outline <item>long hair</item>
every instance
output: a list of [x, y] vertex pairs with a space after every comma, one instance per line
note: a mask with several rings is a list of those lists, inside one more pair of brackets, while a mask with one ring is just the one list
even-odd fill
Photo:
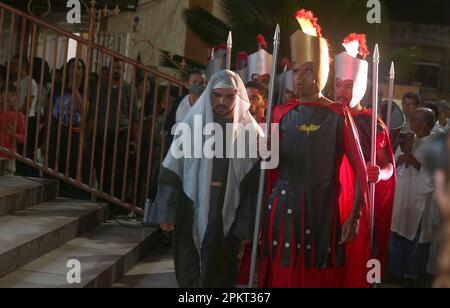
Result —
[[[66, 64], [66, 71], [65, 88], [67, 89], [68, 85], [69, 87], [70, 80], [69, 67], [76, 64], [76, 61], [79, 61], [77, 63], [81, 64], [82, 75], [80, 84], [78, 88], [79, 91], [82, 95], [83, 93], [84, 87], [84, 83], [86, 66], [83, 60], [79, 58], [78, 59], [78, 60], [75, 58], [71, 58]], [[58, 91], [60, 91], [61, 87], [59, 85], [58, 87]], [[71, 83], [70, 86], [72, 86]]]
[[34, 57], [33, 64], [32, 78], [36, 81], [36, 83], [40, 84], [41, 80], [41, 76], [42, 66], [44, 66], [43, 71], [43, 82], [46, 83], [51, 83], [51, 81], [50, 68], [48, 63], [45, 59], [37, 57]]

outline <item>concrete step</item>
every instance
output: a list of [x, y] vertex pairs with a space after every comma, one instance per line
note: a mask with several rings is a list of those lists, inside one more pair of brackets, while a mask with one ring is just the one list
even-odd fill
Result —
[[0, 217], [0, 277], [15, 270], [29, 262], [34, 260], [58, 247], [80, 235], [98, 226], [104, 222], [104, 209], [101, 205], [90, 202], [65, 199], [56, 199], [56, 200], [39, 204], [26, 210], [20, 211], [13, 214]]
[[58, 181], [46, 179], [39, 179], [10, 176], [0, 177], [0, 217], [9, 214], [31, 207], [42, 202], [50, 201], [56, 199], [58, 195], [59, 186]]
[[123, 278], [113, 285], [113, 288], [179, 288], [176, 280], [175, 273], [173, 254], [171, 250], [160, 245], [146, 257], [125, 274]]
[[[74, 239], [60, 247], [7, 275], [0, 279], [0, 288], [10, 287], [15, 288], [55, 288], [110, 287], [135, 265], [138, 261], [156, 245], [158, 231], [153, 228], [130, 228], [124, 227], [115, 222], [107, 222], [80, 237]], [[75, 259], [80, 262], [80, 270], [81, 284], [68, 284], [67, 277], [69, 272], [68, 261]]]

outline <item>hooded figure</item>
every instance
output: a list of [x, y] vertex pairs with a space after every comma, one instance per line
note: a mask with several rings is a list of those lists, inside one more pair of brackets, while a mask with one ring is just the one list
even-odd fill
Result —
[[276, 80], [277, 82], [277, 105], [280, 105], [287, 101], [292, 97], [294, 90], [293, 77], [291, 65], [289, 59], [285, 58], [281, 61], [284, 69], [282, 73], [278, 75]]
[[[171, 148], [163, 163], [163, 168], [159, 181], [158, 192], [151, 214], [151, 221], [167, 230], [175, 229], [173, 239], [176, 275], [180, 287], [232, 287], [236, 285], [238, 265], [238, 253], [240, 240], [251, 239], [258, 186], [259, 165], [256, 154], [252, 157], [249, 143], [245, 143], [245, 158], [238, 158], [235, 153], [243, 147], [237, 141], [244, 128], [255, 137], [261, 134], [261, 130], [249, 111], [250, 106], [245, 87], [239, 76], [231, 71], [223, 70], [216, 73], [209, 82], [205, 91], [177, 129]], [[212, 155], [205, 150], [212, 148], [211, 139], [215, 143]], [[217, 149], [221, 148], [226, 149], [226, 154]], [[186, 140], [193, 146], [187, 146]], [[202, 134], [209, 135], [209, 139]]]
[[247, 59], [248, 66], [248, 70], [247, 81], [255, 81], [268, 88], [272, 66], [272, 55], [267, 52], [267, 43], [264, 38], [261, 34], [256, 37], [258, 44], [258, 51], [248, 56], [248, 61]]
[[222, 44], [215, 47], [211, 49], [211, 55], [208, 59], [208, 63], [206, 69], [206, 80], [209, 81], [214, 74], [219, 71], [225, 69], [226, 63], [226, 45]]
[[[335, 56], [335, 101], [349, 107], [357, 129], [361, 146], [367, 166], [369, 182], [376, 183], [375, 210], [375, 247], [373, 251], [373, 257], [380, 261], [384, 271], [386, 265], [391, 221], [396, 179], [394, 170], [395, 162], [388, 129], [380, 117], [378, 120], [378, 131], [376, 143], [377, 151], [377, 157], [376, 166], [370, 165], [371, 141], [372, 111], [363, 107], [361, 101], [367, 89], [368, 63], [364, 60], [369, 53], [366, 44], [366, 35], [353, 33], [344, 38], [343, 45], [347, 51]], [[349, 185], [354, 182], [353, 171], [342, 169], [341, 174], [341, 180]], [[356, 242], [348, 248], [348, 252], [365, 244]], [[361, 272], [366, 270], [366, 264], [360, 263]], [[357, 55], [362, 56], [360, 60]]]
[[240, 77], [243, 81], [246, 81], [247, 80], [248, 72], [247, 62], [248, 60], [248, 56], [247, 52], [243, 51], [239, 52], [236, 63], [236, 72]]
[[[350, 102], [345, 101], [341, 102], [340, 97], [336, 97], [336, 102], [340, 102], [345, 104], [351, 109], [355, 108], [361, 101], [365, 94], [367, 89], [368, 73], [368, 62], [364, 60], [368, 54], [366, 43], [366, 38], [364, 34], [360, 34], [352, 33], [344, 39], [343, 44], [347, 51], [341, 53], [335, 57], [335, 84], [339, 82], [343, 83], [350, 82], [352, 86], [352, 93]], [[356, 55], [360, 54], [363, 59], [359, 59]]]

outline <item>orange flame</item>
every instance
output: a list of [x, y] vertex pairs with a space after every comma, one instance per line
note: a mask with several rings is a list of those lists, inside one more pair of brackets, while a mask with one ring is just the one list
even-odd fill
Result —
[[345, 47], [348, 54], [356, 58], [358, 54], [364, 59], [369, 55], [369, 51], [367, 45], [366, 39], [366, 35], [364, 34], [350, 33], [343, 41], [343, 46]]
[[298, 11], [297, 11], [295, 16], [300, 25], [301, 28], [304, 33], [314, 36], [318, 37], [322, 37], [322, 31], [320, 26], [317, 21], [318, 21], [318, 19], [314, 17], [314, 15], [312, 11], [302, 9]]

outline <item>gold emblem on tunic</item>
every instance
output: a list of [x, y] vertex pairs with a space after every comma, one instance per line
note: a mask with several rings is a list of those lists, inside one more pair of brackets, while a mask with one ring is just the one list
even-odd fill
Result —
[[308, 125], [305, 124], [297, 126], [298, 130], [307, 134], [307, 136], [310, 136], [310, 134], [318, 131], [321, 127], [321, 125], [310, 124]]

